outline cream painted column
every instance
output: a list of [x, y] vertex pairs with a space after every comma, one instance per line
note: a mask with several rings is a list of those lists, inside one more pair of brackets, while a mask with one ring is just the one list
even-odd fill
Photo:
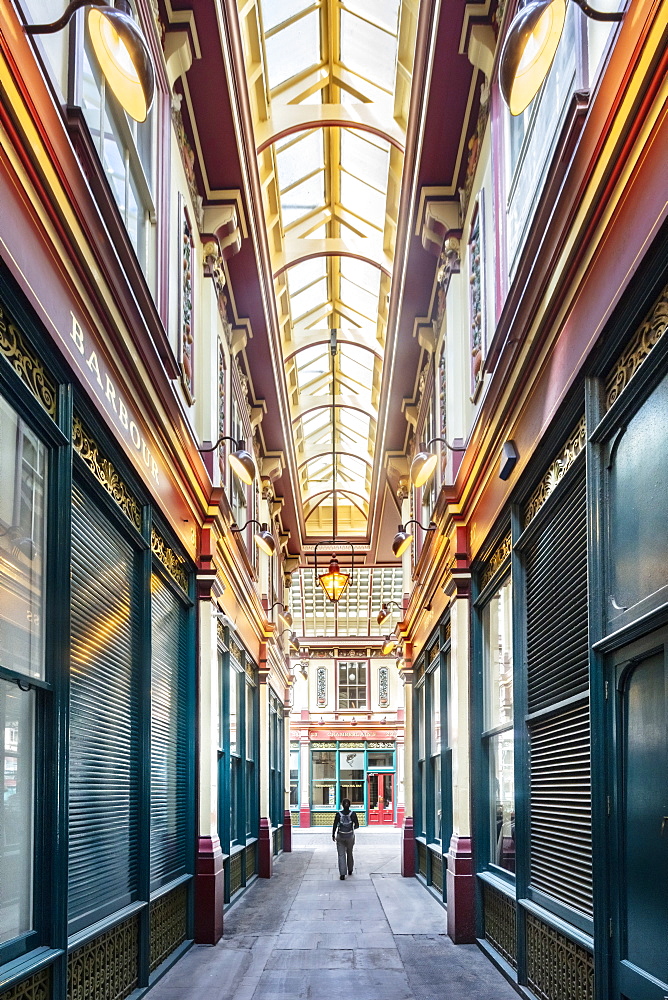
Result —
[[260, 769], [259, 780], [260, 802], [259, 857], [259, 877], [271, 878], [273, 845], [269, 803], [270, 799], [269, 783], [270, 779], [269, 758], [270, 752], [269, 713], [269, 692], [266, 644], [262, 644], [260, 656], [259, 673], [259, 727]]
[[223, 858], [218, 832], [218, 763], [220, 696], [217, 639], [217, 621], [214, 614], [218, 607], [209, 600], [209, 598], [198, 601], [199, 631], [199, 783], [198, 822], [199, 831], [195, 886], [196, 898], [196, 915], [195, 938], [198, 943], [215, 944], [223, 933], [224, 879]]
[[402, 835], [401, 872], [404, 877], [413, 877], [415, 873], [415, 845], [413, 821], [413, 736], [412, 732], [413, 700], [413, 674], [412, 644], [406, 643], [404, 649], [405, 662], [406, 666], [402, 673], [405, 681], [404, 698], [405, 725], [404, 748], [404, 802], [405, 814]]

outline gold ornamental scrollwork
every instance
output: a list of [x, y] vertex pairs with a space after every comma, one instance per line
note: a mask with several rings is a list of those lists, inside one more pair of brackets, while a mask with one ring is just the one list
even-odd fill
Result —
[[605, 409], [609, 410], [629, 383], [654, 347], [668, 330], [668, 286], [666, 286], [611, 371], [606, 380]]
[[171, 548], [157, 531], [153, 528], [151, 534], [151, 546], [153, 554], [159, 559], [167, 571], [183, 590], [187, 592], [188, 588], [188, 578], [183, 559], [177, 555], [175, 551]]
[[75, 415], [73, 421], [73, 446], [77, 452], [98, 480], [137, 528], [141, 529], [141, 507], [138, 501], [131, 493], [111, 462], [101, 454], [97, 444], [84, 428], [80, 418]]
[[549, 468], [528, 502], [524, 515], [523, 525], [525, 529], [533, 519], [570, 468], [577, 457], [584, 450], [586, 443], [586, 423], [583, 415], [558, 456], [554, 459]]
[[0, 352], [9, 362], [17, 373], [54, 420], [56, 416], [56, 384], [48, 375], [45, 368], [37, 356], [29, 349], [23, 336], [0, 305]]
[[480, 581], [480, 589], [483, 590], [502, 565], [510, 558], [512, 547], [512, 539], [509, 531], [492, 554], [487, 562]]

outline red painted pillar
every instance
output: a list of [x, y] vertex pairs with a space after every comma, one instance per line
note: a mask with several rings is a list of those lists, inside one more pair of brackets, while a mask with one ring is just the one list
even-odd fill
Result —
[[285, 810], [284, 813], [283, 836], [283, 852], [290, 853], [292, 849], [292, 823], [290, 810]]
[[273, 846], [270, 823], [266, 817], [261, 817], [259, 831], [259, 862], [258, 873], [260, 878], [271, 878], [272, 872], [272, 862]]
[[195, 939], [197, 943], [215, 945], [223, 934], [224, 880], [223, 856], [218, 836], [199, 837], [195, 884]]
[[455, 944], [475, 942], [474, 885], [473, 863], [470, 837], [465, 837], [453, 834], [451, 838], [447, 859], [446, 883], [447, 887], [447, 932]]
[[415, 841], [413, 823], [413, 817], [405, 817], [402, 835], [401, 860], [401, 874], [405, 877], [415, 877]]
[[311, 823], [310, 818], [310, 808], [309, 805], [300, 807], [300, 820], [299, 822], [300, 828], [310, 828]]

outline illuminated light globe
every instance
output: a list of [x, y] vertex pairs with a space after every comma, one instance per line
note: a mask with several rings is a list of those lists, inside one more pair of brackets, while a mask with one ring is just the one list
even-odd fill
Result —
[[328, 571], [322, 574], [318, 577], [318, 581], [330, 601], [334, 603], [338, 601], [349, 584], [350, 580], [350, 574], [342, 572], [336, 556], [332, 555]]

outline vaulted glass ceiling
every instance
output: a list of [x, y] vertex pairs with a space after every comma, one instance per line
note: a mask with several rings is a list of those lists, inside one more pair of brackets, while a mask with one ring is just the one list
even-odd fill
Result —
[[376, 455], [376, 434], [406, 124], [419, 0], [239, 0], [239, 9], [281, 337], [305, 538], [369, 536], [369, 503], [380, 456]]

